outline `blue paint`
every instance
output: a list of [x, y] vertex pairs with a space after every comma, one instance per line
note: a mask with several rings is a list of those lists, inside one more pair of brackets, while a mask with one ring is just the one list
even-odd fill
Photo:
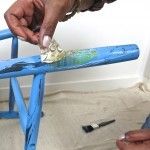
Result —
[[15, 119], [19, 118], [19, 116], [18, 112], [11, 111], [13, 112], [7, 111], [0, 111], [0, 119]]
[[146, 119], [144, 125], [143, 123], [142, 129], [150, 129], [150, 114]]
[[23, 97], [21, 90], [19, 86], [19, 84], [16, 78], [11, 78], [11, 82], [12, 88], [14, 95], [16, 103], [18, 110], [20, 122], [23, 132], [25, 133], [27, 120], [27, 110]]
[[[10, 83], [9, 98], [9, 111], [1, 112], [0, 113], [0, 118], [10, 119], [14, 119], [18, 118], [18, 112], [14, 111], [14, 106], [15, 102], [14, 95], [12, 90], [11, 81]], [[16, 37], [12, 34], [10, 30], [2, 30], [4, 31], [0, 31], [0, 40], [6, 39], [8, 38], [12, 38], [11, 54], [11, 58], [17, 58], [18, 56], [18, 41], [17, 37]]]
[[[11, 59], [19, 57], [18, 56], [18, 39], [15, 37], [14, 36], [12, 40], [11, 53]], [[9, 93], [9, 108], [10, 114], [13, 110], [14, 111], [15, 100], [13, 91], [12, 90], [11, 80], [10, 82], [10, 86], [9, 90], [10, 88]]]
[[[139, 56], [139, 50], [137, 46], [135, 45], [124, 45], [120, 46], [116, 46], [106, 47], [91, 49], [83, 50], [83, 52], [88, 53], [97, 53], [87, 62], [83, 64], [79, 63], [76, 63], [79, 59], [76, 57], [78, 52], [79, 53], [82, 51], [76, 51], [75, 54], [71, 52], [71, 55], [68, 55], [63, 59], [61, 61], [50, 64], [42, 63], [40, 59], [40, 56], [35, 56], [23, 58], [19, 58], [5, 61], [0, 61], [0, 77], [1, 79], [6, 78], [22, 76], [37, 74], [44, 73], [48, 73], [52, 72], [69, 70], [83, 68], [96, 66], [109, 64], [126, 61], [137, 59]], [[84, 55], [80, 55], [80, 60], [84, 60], [85, 56]]]
[[38, 74], [40, 75], [35, 75], [35, 77], [34, 77], [31, 91], [30, 95], [28, 115], [27, 127], [26, 127], [25, 150], [35, 150], [36, 148], [36, 146], [38, 135], [40, 120], [41, 116], [42, 108], [44, 93], [44, 89], [45, 75], [43, 74]]
[[19, 57], [18, 56], [18, 38], [17, 37], [13, 37], [12, 40], [11, 53], [11, 59]]
[[0, 40], [2, 40], [14, 37], [14, 36], [10, 30], [7, 29], [5, 30], [0, 31]]
[[[137, 59], [139, 56], [139, 48], [134, 44], [128, 45], [114, 46], [94, 48], [93, 49], [79, 50], [66, 53], [66, 57], [64, 57], [61, 61], [50, 64], [42, 63], [39, 56], [16, 58], [18, 56], [18, 39], [8, 30], [0, 31], [0, 40], [8, 38], [12, 38], [12, 50], [11, 57], [16, 59], [12, 59], [4, 61], [0, 61], [0, 79], [11, 78], [10, 91], [9, 112], [0, 112], [0, 118], [16, 118], [19, 114], [20, 124], [25, 134], [25, 145], [24, 150], [36, 150], [36, 146], [38, 135], [40, 121], [42, 109], [43, 100], [44, 92], [44, 88], [45, 74], [58, 71], [63, 71], [82, 68], [97, 66], [115, 63], [127, 61]], [[16, 77], [26, 76], [29, 75], [34, 75], [32, 87], [30, 95], [29, 104], [28, 109], [24, 102], [23, 96]], [[14, 109], [14, 103], [15, 101], [18, 109], [18, 113], [13, 111]]]

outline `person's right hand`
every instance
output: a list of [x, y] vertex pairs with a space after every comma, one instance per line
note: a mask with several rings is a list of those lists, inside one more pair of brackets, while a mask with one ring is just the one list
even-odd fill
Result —
[[18, 0], [7, 10], [4, 16], [6, 21], [8, 25], [8, 26], [13, 33], [14, 34], [23, 40], [27, 41], [34, 44], [38, 44], [38, 32], [34, 32], [34, 31], [42, 22], [44, 14], [44, 5], [43, 1], [39, 0], [35, 2], [34, 0]]
[[18, 0], [6, 11], [5, 15], [5, 19], [11, 31], [17, 36], [23, 40], [27, 41], [33, 44], [39, 44], [43, 47], [47, 47], [49, 44], [53, 35], [58, 22], [64, 19], [66, 13], [70, 11], [73, 7], [75, 2], [75, 0]]
[[120, 150], [150, 150], [150, 129], [140, 129], [142, 130], [137, 130], [128, 132], [125, 134], [125, 138], [121, 139], [122, 140], [117, 140], [117, 145], [119, 149]]

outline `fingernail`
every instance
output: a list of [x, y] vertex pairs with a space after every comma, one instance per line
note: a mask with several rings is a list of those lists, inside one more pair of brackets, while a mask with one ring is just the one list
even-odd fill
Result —
[[44, 5], [40, 0], [39, 2], [42, 8], [44, 7]]
[[25, 38], [21, 37], [22, 36], [17, 36], [17, 38], [23, 41], [25, 41]]
[[44, 47], [48, 48], [49, 44], [50, 46], [51, 38], [48, 36], [44, 36], [43, 41], [43, 47]]
[[121, 140], [125, 139], [125, 135], [121, 135], [119, 138], [119, 140]]

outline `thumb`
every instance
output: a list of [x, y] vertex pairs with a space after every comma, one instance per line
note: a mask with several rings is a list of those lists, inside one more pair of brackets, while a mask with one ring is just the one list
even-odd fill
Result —
[[142, 129], [140, 130], [130, 131], [125, 134], [125, 139], [129, 142], [136, 142], [141, 141], [150, 140], [150, 129]]
[[44, 18], [40, 31], [40, 42], [39, 40], [41, 47], [45, 48], [48, 47], [51, 41], [51, 37], [52, 38], [55, 31], [56, 27], [58, 23], [58, 22], [62, 16], [63, 15], [65, 14], [64, 7], [59, 4], [61, 2], [58, 0], [58, 3], [57, 1], [47, 0], [45, 6], [45, 14]]

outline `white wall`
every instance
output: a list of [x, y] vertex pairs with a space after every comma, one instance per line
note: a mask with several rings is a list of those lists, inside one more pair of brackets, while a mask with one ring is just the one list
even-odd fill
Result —
[[[148, 58], [150, 43], [149, 45], [150, 35], [150, 20], [149, 22], [150, 14], [149, 8], [150, 6], [150, 1], [146, 0], [139, 1], [135, 0], [119, 0], [114, 3], [110, 5], [106, 5], [101, 11], [93, 13], [85, 12], [87, 13], [81, 13], [77, 15], [66, 23], [60, 23], [57, 28], [55, 35], [55, 39], [59, 41], [63, 48], [70, 49], [75, 49], [102, 46], [114, 45], [136, 43], [140, 48], [140, 57], [138, 60], [134, 61], [116, 64], [104, 66], [95, 67], [88, 69], [84, 69], [64, 72], [48, 74], [47, 78], [48, 92], [51, 88], [51, 90], [57, 90], [60, 88], [64, 88], [68, 89], [73, 88], [81, 88], [78, 90], [83, 90], [82, 88], [88, 89], [93, 89], [93, 90], [123, 87], [131, 86], [137, 82], [142, 80], [142, 78], [146, 62]], [[39, 50], [37, 46], [33, 46], [26, 43], [21, 43], [20, 50], [20, 55], [26, 56], [31, 55], [38, 54]], [[0, 7], [1, 5], [0, 14], [0, 21], [1, 19], [0, 29], [6, 28], [6, 24], [3, 18], [3, 14], [5, 11], [14, 0], [9, 0], [5, 1], [0, 1]], [[10, 41], [9, 40], [0, 43], [0, 59], [9, 58], [9, 49]], [[7, 85], [5, 81], [1, 81], [0, 87], [2, 88]], [[24, 81], [26, 82], [22, 81], [22, 85], [28, 86], [27, 80]], [[85, 85], [90, 82], [90, 86], [85, 86]], [[77, 83], [83, 83], [82, 85]]]

